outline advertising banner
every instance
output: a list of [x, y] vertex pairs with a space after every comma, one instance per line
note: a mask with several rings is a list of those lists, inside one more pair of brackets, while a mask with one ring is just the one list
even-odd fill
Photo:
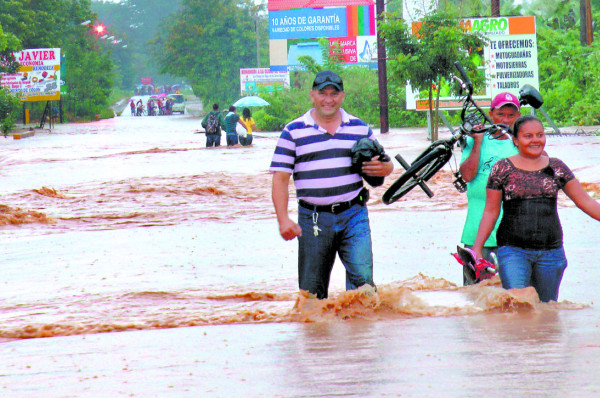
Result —
[[338, 36], [346, 35], [346, 8], [329, 8], [327, 9], [300, 9], [269, 12], [269, 35], [270, 39], [292, 39], [321, 37]]
[[341, 62], [348, 63], [377, 63], [377, 36], [357, 36], [355, 37], [329, 38], [329, 53], [331, 57], [337, 57]]
[[[478, 31], [486, 35], [489, 41], [482, 51], [480, 71], [485, 75], [487, 85], [481, 90], [476, 90], [479, 95], [474, 96], [481, 107], [490, 106], [492, 97], [502, 92], [508, 92], [517, 96], [520, 89], [524, 84], [529, 84], [539, 89], [539, 79], [537, 53], [537, 43], [535, 25], [535, 17], [531, 16], [523, 17], [501, 17], [464, 19], [462, 22], [466, 30], [471, 32]], [[427, 94], [415, 92], [407, 85], [406, 95], [407, 99], [407, 109], [428, 110]], [[440, 95], [440, 108], [455, 109], [460, 105], [457, 98], [449, 97], [442, 91]], [[440, 89], [442, 90], [447, 83], [443, 82]]]
[[268, 0], [268, 11], [286, 10], [304, 8], [313, 8], [336, 7], [344, 7], [352, 5], [374, 5], [374, 0]]
[[270, 68], [248, 68], [244, 69], [240, 69], [240, 90], [242, 96], [251, 95], [255, 95], [261, 92], [270, 92], [282, 90], [290, 87], [290, 76], [288, 71], [271, 71]]
[[374, 1], [368, 0], [329, 0], [325, 1], [313, 0], [269, 0], [269, 38], [271, 71], [289, 71], [303, 69], [297, 58], [304, 56], [311, 56], [319, 65], [324, 62], [321, 48], [317, 39], [326, 38], [329, 42], [329, 55], [338, 58], [341, 62], [360, 65], [372, 68], [377, 68], [376, 35], [376, 13]]
[[314, 8], [273, 11], [269, 11], [269, 39], [297, 39], [308, 38], [375, 35], [375, 6], [351, 6], [345, 7], [314, 9]]
[[60, 48], [43, 48], [41, 49], [27, 49], [13, 54], [21, 66], [16, 74], [3, 74], [0, 78], [0, 85], [8, 87], [10, 91], [20, 97], [21, 100], [26, 102], [60, 100]]

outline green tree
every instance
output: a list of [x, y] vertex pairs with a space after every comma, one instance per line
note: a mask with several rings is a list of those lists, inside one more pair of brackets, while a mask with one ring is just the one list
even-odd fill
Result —
[[[10, 32], [20, 40], [23, 49], [59, 47], [66, 63], [66, 75], [60, 77], [67, 82], [68, 95], [65, 99], [66, 112], [78, 116], [91, 117], [96, 114], [105, 113], [108, 108], [107, 99], [112, 87], [112, 63], [109, 58], [109, 54], [99, 47], [95, 37], [89, 33], [89, 28], [80, 24], [86, 20], [95, 20], [97, 16], [92, 12], [90, 0], [46, 0], [42, 1], [22, 0], [6, 0], [0, 3], [0, 23], [6, 32]], [[31, 103], [32, 110], [40, 110], [43, 104]]]
[[[13, 95], [8, 88], [4, 87], [0, 89], [0, 129], [6, 138], [9, 131], [14, 127], [21, 104], [20, 100]], [[5, 33], [0, 23], [0, 73], [15, 73], [19, 66], [11, 52], [20, 50], [20, 42], [16, 36], [9, 33]]]
[[600, 53], [595, 45], [586, 48], [580, 45], [578, 29], [571, 29], [566, 32], [542, 25], [538, 25], [538, 51], [540, 82], [540, 86], [544, 99], [544, 107], [555, 122], [563, 124], [590, 125], [600, 124], [600, 109], [598, 105], [600, 101], [600, 72], [597, 66], [600, 62]]
[[123, 41], [117, 45], [106, 44], [113, 48], [111, 58], [115, 66], [115, 86], [125, 89], [132, 89], [139, 84], [142, 77], [152, 77], [155, 85], [173, 84], [179, 81], [169, 74], [160, 75], [160, 67], [153, 57], [152, 40], [156, 35], [166, 34], [166, 30], [160, 27], [161, 22], [180, 9], [181, 0], [130, 0], [121, 2], [105, 1], [101, 2], [97, 1], [92, 3], [92, 8], [98, 15], [98, 20], [105, 24], [110, 35], [115, 35]]
[[11, 93], [9, 89], [5, 87], [0, 89], [0, 129], [5, 137], [8, 135], [8, 132], [15, 127], [15, 123], [17, 119], [17, 116], [21, 107], [21, 101]]
[[258, 10], [252, 1], [221, 0], [212, 2], [201, 0], [182, 0], [182, 10], [166, 20], [161, 26], [161, 35], [157, 36], [153, 42], [156, 56], [161, 67], [161, 72], [183, 77], [191, 84], [194, 92], [205, 105], [213, 103], [229, 104], [239, 97], [239, 69], [256, 66], [256, 33], [254, 24]]
[[[437, 139], [437, 131], [440, 89], [436, 91], [435, 109], [433, 109], [433, 100], [434, 88], [442, 87], [443, 81], [450, 81], [455, 72], [454, 62], [459, 60], [466, 69], [474, 72], [477, 66], [474, 61], [477, 54], [485, 43], [485, 38], [478, 33], [471, 33], [466, 31], [461, 27], [459, 18], [454, 14], [439, 9], [428, 14], [422, 19], [417, 33], [413, 34], [411, 28], [400, 18], [394, 14], [389, 15], [386, 21], [380, 25], [380, 32], [385, 39], [389, 55], [388, 68], [389, 75], [400, 82], [409, 81], [413, 87], [428, 94], [430, 112], [433, 117], [433, 130], [431, 136], [432, 140]], [[482, 77], [476, 73], [472, 73], [472, 79], [475, 84], [482, 81]]]
[[0, 22], [0, 73], [15, 73], [20, 65], [16, 61], [12, 53], [21, 49], [21, 45], [20, 42], [16, 36], [10, 33], [5, 33]]

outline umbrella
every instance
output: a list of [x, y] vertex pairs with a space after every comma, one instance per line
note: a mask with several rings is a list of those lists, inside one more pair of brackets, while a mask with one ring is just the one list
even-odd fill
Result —
[[268, 102], [261, 98], [257, 96], [247, 96], [240, 99], [233, 104], [234, 106], [239, 107], [265, 106], [270, 105]]

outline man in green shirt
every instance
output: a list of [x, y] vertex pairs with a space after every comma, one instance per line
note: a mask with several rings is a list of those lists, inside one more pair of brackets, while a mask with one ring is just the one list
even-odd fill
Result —
[[[483, 134], [474, 134], [467, 138], [462, 155], [460, 169], [463, 178], [467, 183], [467, 191], [468, 205], [467, 216], [462, 235], [461, 240], [465, 247], [471, 248], [474, 243], [485, 206], [487, 181], [491, 170], [496, 161], [516, 154], [517, 150], [509, 136], [502, 134], [494, 138]], [[507, 125], [512, 129], [513, 124], [520, 115], [520, 104], [517, 96], [504, 92], [497, 95], [492, 101], [489, 113], [493, 123], [501, 123]], [[484, 258], [492, 263], [491, 253], [497, 251], [496, 233], [501, 217], [500, 216], [494, 229], [485, 243], [483, 253]], [[462, 280], [467, 284], [466, 278]]]
[[240, 124], [246, 132], [246, 125], [241, 121], [240, 117], [236, 112], [236, 107], [232, 105], [229, 107], [229, 111], [225, 117], [226, 134], [227, 146], [230, 147], [238, 144], [238, 134], [236, 130], [236, 124]]

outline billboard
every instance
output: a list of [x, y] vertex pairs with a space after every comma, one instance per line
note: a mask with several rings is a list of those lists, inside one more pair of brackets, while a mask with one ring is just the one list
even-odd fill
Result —
[[[474, 96], [480, 106], [485, 107], [491, 105], [491, 98], [502, 92], [508, 92], [517, 96], [521, 87], [527, 83], [539, 89], [539, 79], [537, 53], [537, 44], [535, 22], [535, 17], [531, 16], [511, 17], [469, 18], [462, 21], [464, 28], [471, 32], [477, 31], [486, 35], [489, 41], [480, 53], [482, 63], [480, 69], [485, 76], [487, 84], [483, 91]], [[407, 86], [406, 94], [407, 104], [407, 109], [428, 110], [427, 94], [415, 92]], [[444, 96], [442, 91], [440, 95], [440, 108], [455, 109], [461, 105], [456, 98]]]
[[3, 74], [0, 78], [0, 85], [6, 87], [23, 101], [28, 102], [58, 100], [60, 99], [60, 48], [44, 48], [40, 49], [27, 49], [20, 52], [13, 53], [16, 59], [21, 65], [16, 74]]
[[240, 69], [240, 91], [242, 96], [249, 95], [255, 95], [261, 92], [270, 92], [282, 90], [290, 87], [290, 76], [288, 71], [271, 71], [270, 68], [247, 68], [243, 69]]
[[369, 0], [269, 0], [269, 38], [271, 71], [286, 71], [302, 69], [298, 57], [309, 55], [319, 63], [323, 63], [323, 55], [318, 39], [325, 37], [328, 41], [330, 55], [339, 58], [341, 62], [366, 66], [376, 68], [377, 64], [376, 27], [376, 14], [374, 1]]
[[336, 7], [344, 7], [354, 5], [374, 5], [374, 0], [268, 0], [268, 11], [284, 10], [304, 8], [313, 8]]

